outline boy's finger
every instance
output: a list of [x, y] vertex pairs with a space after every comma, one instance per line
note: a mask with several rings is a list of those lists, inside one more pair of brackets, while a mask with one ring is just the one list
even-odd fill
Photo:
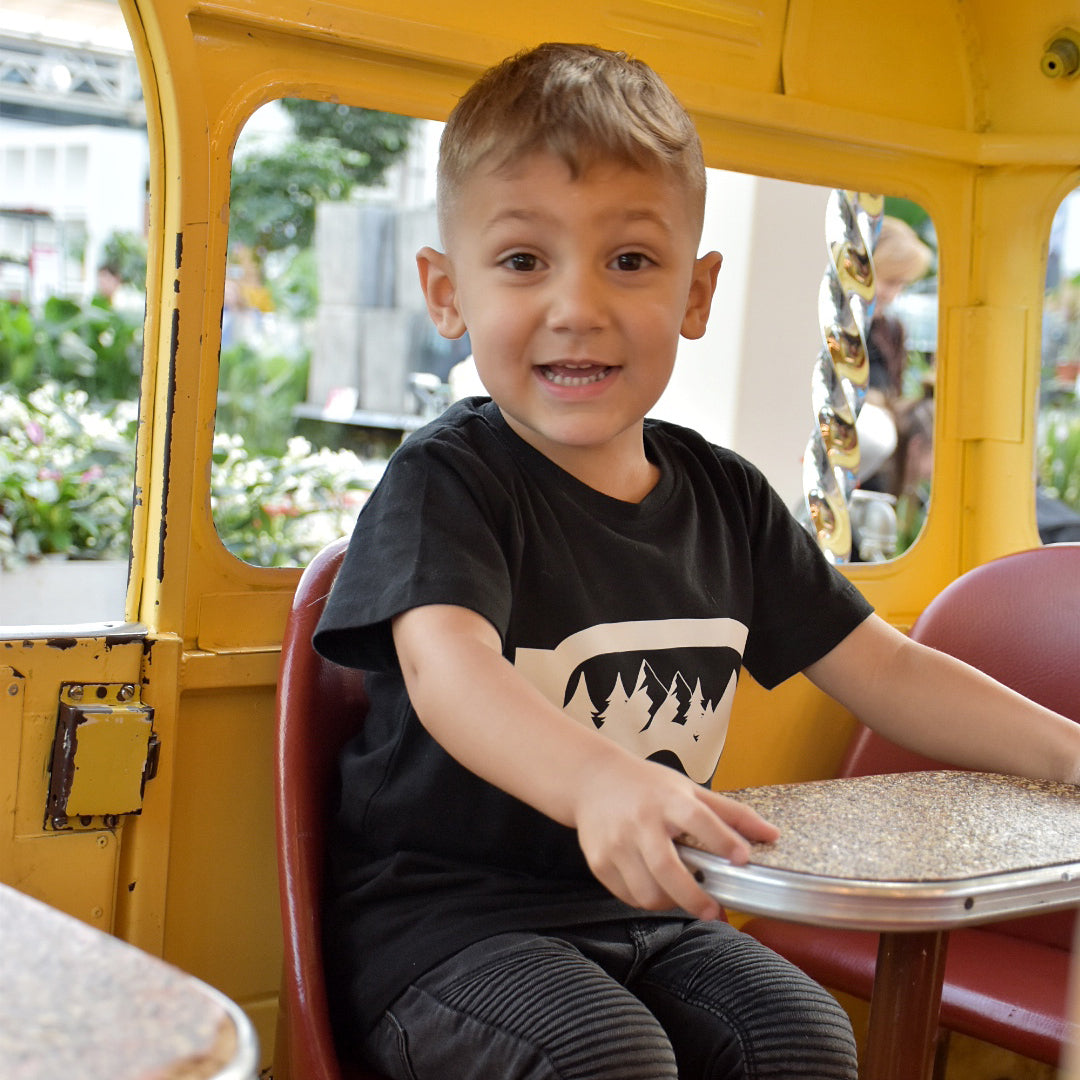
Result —
[[736, 864], [742, 864], [748, 860], [750, 853], [749, 844], [739, 833], [717, 821], [713, 826], [701, 828], [698, 832], [684, 832], [673, 837], [673, 843], [723, 857]]
[[753, 808], [732, 798], [713, 792], [705, 792], [705, 796], [715, 811], [728, 825], [750, 841], [757, 842], [772, 842], [778, 838], [779, 830], [759, 815]]
[[721, 906], [717, 900], [702, 889], [693, 872], [678, 856], [675, 849], [669, 845], [668, 852], [661, 865], [656, 868], [655, 876], [674, 904], [698, 918], [705, 919], [715, 919], [720, 916]]
[[670, 890], [675, 904], [696, 917], [705, 920], [718, 919], [721, 913], [721, 906], [718, 900], [706, 892], [697, 882], [692, 872], [680, 861], [681, 868], [685, 876], [685, 885], [676, 887]]

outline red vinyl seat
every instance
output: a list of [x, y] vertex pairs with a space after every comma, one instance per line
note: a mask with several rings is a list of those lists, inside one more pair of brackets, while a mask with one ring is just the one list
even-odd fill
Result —
[[384, 1080], [381, 1076], [339, 1059], [332, 1037], [323, 969], [321, 911], [326, 827], [337, 752], [362, 723], [368, 704], [361, 672], [336, 665], [320, 657], [311, 646], [312, 635], [348, 544], [345, 537], [326, 546], [311, 562], [300, 579], [287, 620], [280, 663], [274, 761], [279, 885], [284, 945], [284, 957], [274, 1073], [277, 1080]]
[[[940, 593], [917, 620], [910, 637], [969, 662], [1027, 696], [1080, 723], [1080, 544], [1059, 544], [1007, 555], [965, 573]], [[940, 1019], [942, 1029], [958, 1032], [1051, 1065], [1058, 1065], [1068, 1037], [1067, 1006], [1070, 955], [1076, 919], [1072, 910], [952, 931], [949, 937]], [[829, 987], [869, 1001], [878, 945], [878, 934], [800, 926], [771, 918], [754, 918], [744, 928]], [[853, 737], [839, 774], [845, 776], [939, 769], [943, 765], [903, 750], [862, 726]]]

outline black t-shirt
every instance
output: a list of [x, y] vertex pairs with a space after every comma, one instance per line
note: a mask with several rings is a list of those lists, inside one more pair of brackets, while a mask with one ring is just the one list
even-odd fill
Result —
[[460, 767], [426, 732], [410, 706], [393, 647], [389, 620], [402, 611], [425, 604], [454, 604], [477, 611], [499, 631], [505, 656], [550, 699], [584, 725], [646, 757], [672, 766], [707, 785], [722, 752], [736, 679], [742, 665], [769, 688], [820, 658], [866, 617], [871, 607], [831, 565], [753, 465], [684, 428], [646, 420], [645, 449], [660, 471], [659, 482], [640, 504], [624, 503], [584, 486], [518, 437], [488, 399], [469, 399], [403, 443], [365, 506], [315, 636], [315, 647], [331, 660], [367, 670], [371, 708], [362, 730], [341, 755], [341, 806], [332, 831], [328, 950], [332, 979], [354, 1024], [367, 1028], [403, 987], [438, 960], [479, 938], [510, 929], [551, 927], [621, 917], [632, 910], [606, 892], [589, 872], [574, 833]]

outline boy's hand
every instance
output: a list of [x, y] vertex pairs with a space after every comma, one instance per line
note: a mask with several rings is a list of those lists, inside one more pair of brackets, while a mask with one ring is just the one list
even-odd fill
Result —
[[634, 906], [656, 911], [677, 906], [700, 918], [718, 918], [721, 905], [702, 890], [679, 856], [674, 841], [688, 837], [694, 846], [741, 864], [749, 859], [749, 841], [769, 842], [776, 839], [779, 831], [746, 805], [703, 788], [666, 766], [616, 754], [603, 764], [580, 793], [574, 816], [580, 844], [594, 875], [616, 896]]
[[692, 836], [695, 846], [742, 864], [749, 856], [749, 841], [773, 841], [779, 833], [748, 807], [703, 788], [672, 768], [640, 759], [571, 718], [546, 699], [501, 656], [501, 642], [495, 629], [477, 613], [446, 604], [410, 609], [393, 620], [394, 641], [410, 697], [421, 721], [445, 750], [478, 775], [558, 821], [577, 830], [580, 844], [594, 875], [616, 896], [635, 906], [657, 911], [676, 906], [702, 918], [717, 918], [720, 905], [700, 888], [676, 851], [675, 837]]

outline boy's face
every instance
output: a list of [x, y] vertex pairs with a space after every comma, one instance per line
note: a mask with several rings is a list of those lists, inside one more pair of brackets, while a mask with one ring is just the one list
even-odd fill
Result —
[[565, 162], [540, 152], [508, 169], [478, 171], [459, 191], [445, 255], [426, 249], [417, 257], [429, 309], [441, 333], [454, 338], [468, 330], [478, 374], [513, 429], [537, 449], [581, 479], [646, 466], [640, 427], [670, 378], [680, 334], [698, 338], [704, 331], [721, 256], [715, 253], [696, 259], [697, 230], [689, 197], [668, 175], [602, 162], [573, 180]]

